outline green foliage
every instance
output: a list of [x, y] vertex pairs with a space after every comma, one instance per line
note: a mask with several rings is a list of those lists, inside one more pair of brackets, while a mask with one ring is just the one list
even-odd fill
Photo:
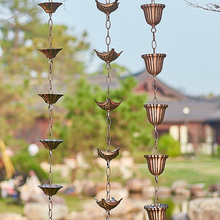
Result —
[[[63, 119], [60, 118], [58, 123], [54, 126], [56, 134], [64, 140], [63, 146], [67, 154], [82, 151], [86, 154], [92, 156], [90, 149], [95, 148], [93, 147], [105, 148], [106, 142], [105, 138], [106, 134], [106, 119], [107, 113], [96, 106], [95, 102], [93, 100], [95, 97], [97, 101], [106, 101], [106, 91], [101, 90], [98, 86], [88, 84], [84, 78], [69, 83], [69, 93], [67, 93], [63, 99], [62, 105], [65, 108], [66, 114]], [[151, 132], [152, 130], [145, 121], [146, 115], [145, 111], [142, 105], [146, 100], [146, 95], [138, 95], [133, 92], [133, 88], [137, 84], [133, 78], [126, 78], [121, 81], [121, 88], [112, 91], [112, 99], [115, 101], [119, 101], [124, 98], [125, 99], [117, 109], [111, 113], [112, 123], [111, 132], [112, 142], [112, 146], [131, 151], [142, 148], [146, 149], [152, 141]]]
[[159, 138], [158, 145], [159, 150], [161, 154], [165, 154], [170, 156], [171, 157], [176, 157], [180, 155], [180, 143], [173, 138], [173, 137], [168, 134], [165, 134], [163, 135]]
[[27, 150], [25, 149], [22, 151], [21, 151], [12, 158], [12, 161], [16, 169], [16, 172], [22, 173], [28, 176], [30, 171], [32, 170], [35, 171], [35, 172], [40, 179], [41, 180], [47, 179], [47, 175], [42, 169], [40, 166], [39, 161], [36, 160], [36, 158], [30, 156]]

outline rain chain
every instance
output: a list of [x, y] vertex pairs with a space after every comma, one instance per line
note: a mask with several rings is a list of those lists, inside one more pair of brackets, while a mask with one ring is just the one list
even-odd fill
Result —
[[105, 40], [107, 48], [107, 52], [103, 52], [101, 53], [95, 50], [98, 57], [104, 61], [105, 61], [106, 65], [107, 72], [106, 85], [107, 88], [106, 101], [102, 102], [98, 102], [95, 100], [96, 103], [99, 107], [107, 112], [107, 116], [106, 120], [107, 130], [106, 140], [107, 144], [107, 149], [104, 151], [97, 148], [98, 155], [102, 158], [107, 162], [106, 175], [107, 179], [106, 190], [106, 198], [101, 200], [95, 199], [98, 205], [106, 211], [106, 220], [110, 220], [110, 210], [116, 207], [120, 203], [122, 199], [117, 201], [114, 197], [111, 197], [111, 185], [110, 180], [111, 172], [110, 161], [115, 158], [119, 155], [119, 148], [113, 151], [110, 150], [111, 144], [111, 119], [110, 115], [111, 111], [115, 109], [120, 105], [122, 101], [117, 103], [111, 100], [111, 95], [110, 91], [111, 81], [110, 73], [111, 69], [111, 62], [115, 60], [119, 57], [122, 52], [116, 53], [113, 48], [110, 50], [111, 39], [110, 34], [111, 23], [110, 18], [110, 14], [117, 9], [119, 5], [118, 0], [111, 3], [110, 0], [106, 0], [104, 4], [99, 2], [96, 0], [97, 8], [102, 12], [106, 14], [106, 23], [107, 35]]
[[157, 88], [158, 90], [157, 81], [157, 75], [162, 71], [164, 58], [166, 57], [166, 54], [162, 54], [156, 53], [157, 44], [155, 35], [156, 33], [156, 25], [160, 23], [162, 16], [163, 9], [166, 7], [162, 4], [156, 4], [155, 0], [151, 0], [151, 4], [146, 4], [141, 6], [142, 10], [143, 9], [146, 21], [151, 27], [151, 31], [153, 35], [152, 45], [153, 53], [151, 54], [146, 54], [142, 55], [143, 60], [144, 59], [147, 71], [147, 72], [153, 76], [153, 85], [154, 95], [153, 104], [148, 104], [144, 105], [146, 110], [148, 119], [150, 123], [154, 126], [154, 136], [155, 146], [153, 155], [145, 155], [150, 173], [155, 176], [155, 200], [153, 204], [149, 204], [144, 207], [148, 214], [149, 220], [165, 220], [166, 212], [169, 206], [167, 204], [163, 204], [159, 203], [159, 185], [158, 176], [163, 173], [168, 155], [160, 155], [158, 147], [158, 135], [157, 126], [163, 122], [165, 111], [168, 106], [163, 104], [158, 104], [157, 95]]
[[49, 197], [48, 212], [48, 219], [51, 220], [53, 219], [52, 208], [53, 210], [53, 201], [52, 197], [64, 186], [58, 185], [53, 185], [53, 174], [52, 170], [53, 158], [53, 151], [57, 148], [59, 144], [63, 142], [62, 140], [54, 140], [53, 137], [53, 104], [54, 104], [64, 95], [60, 94], [54, 94], [53, 91], [53, 87], [52, 83], [53, 79], [53, 60], [56, 56], [62, 49], [60, 48], [53, 48], [53, 24], [52, 15], [62, 3], [55, 3], [51, 0], [47, 1], [49, 2], [44, 3], [40, 3], [39, 6], [43, 8], [45, 12], [49, 14], [49, 22], [48, 20], [49, 34], [48, 38], [49, 48], [47, 49], [40, 49], [39, 51], [41, 52], [48, 58], [49, 72], [48, 78], [49, 84], [48, 94], [39, 94], [48, 105], [49, 117], [49, 133], [50, 139], [41, 139], [40, 141], [49, 152], [48, 161], [49, 165], [48, 184], [40, 185], [39, 188], [41, 188], [45, 194]]

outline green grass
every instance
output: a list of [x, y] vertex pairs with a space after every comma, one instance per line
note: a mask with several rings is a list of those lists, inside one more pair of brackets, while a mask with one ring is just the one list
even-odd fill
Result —
[[[220, 160], [219, 158], [200, 156], [198, 156], [192, 159], [185, 159], [187, 160], [182, 159], [178, 161], [176, 160], [168, 159], [166, 165], [164, 173], [159, 177], [160, 185], [167, 186], [171, 186], [174, 181], [179, 180], [186, 180], [189, 184], [204, 183], [207, 187], [212, 184], [220, 183]], [[139, 169], [140, 172], [143, 177], [148, 177], [153, 179], [151, 174], [148, 171], [147, 166], [147, 164], [145, 169], [143, 165], [141, 165]]]
[[8, 199], [4, 199], [0, 198], [0, 213], [15, 213], [23, 215], [23, 206], [21, 205], [15, 204], [13, 199], [7, 198]]

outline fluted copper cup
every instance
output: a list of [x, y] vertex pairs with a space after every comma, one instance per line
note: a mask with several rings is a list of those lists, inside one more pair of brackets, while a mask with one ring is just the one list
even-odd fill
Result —
[[147, 71], [148, 71], [148, 73], [154, 76], [158, 75], [162, 70], [163, 66], [164, 59], [166, 56], [166, 54], [146, 54], [142, 55], [143, 60], [144, 59]]
[[148, 166], [149, 171], [152, 175], [157, 176], [158, 176], [163, 173], [163, 172], [165, 168], [166, 161], [169, 156], [167, 155], [145, 155], [144, 157], [146, 158]]
[[166, 210], [168, 209], [169, 205], [165, 204], [152, 204], [144, 206], [144, 209], [147, 211], [149, 220], [165, 220], [166, 214]]
[[146, 5], [142, 5], [141, 8], [143, 9], [146, 21], [149, 25], [154, 26], [155, 26], [160, 23], [162, 16], [163, 8], [164, 10], [165, 6], [164, 4], [144, 4]]
[[165, 111], [168, 106], [169, 105], [161, 104], [148, 104], [144, 105], [144, 106], [146, 110], [148, 119], [151, 124], [155, 126], [161, 124], [163, 122], [165, 114]]

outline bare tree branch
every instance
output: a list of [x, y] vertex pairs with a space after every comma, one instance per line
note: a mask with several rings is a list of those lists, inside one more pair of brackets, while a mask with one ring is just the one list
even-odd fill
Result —
[[208, 11], [219, 12], [220, 12], [220, 5], [215, 4], [211, 3], [206, 4], [205, 8], [204, 6], [201, 6], [196, 3], [192, 3], [186, 0], [184, 0], [187, 4], [188, 5], [192, 7], [197, 8], [203, 9]]

